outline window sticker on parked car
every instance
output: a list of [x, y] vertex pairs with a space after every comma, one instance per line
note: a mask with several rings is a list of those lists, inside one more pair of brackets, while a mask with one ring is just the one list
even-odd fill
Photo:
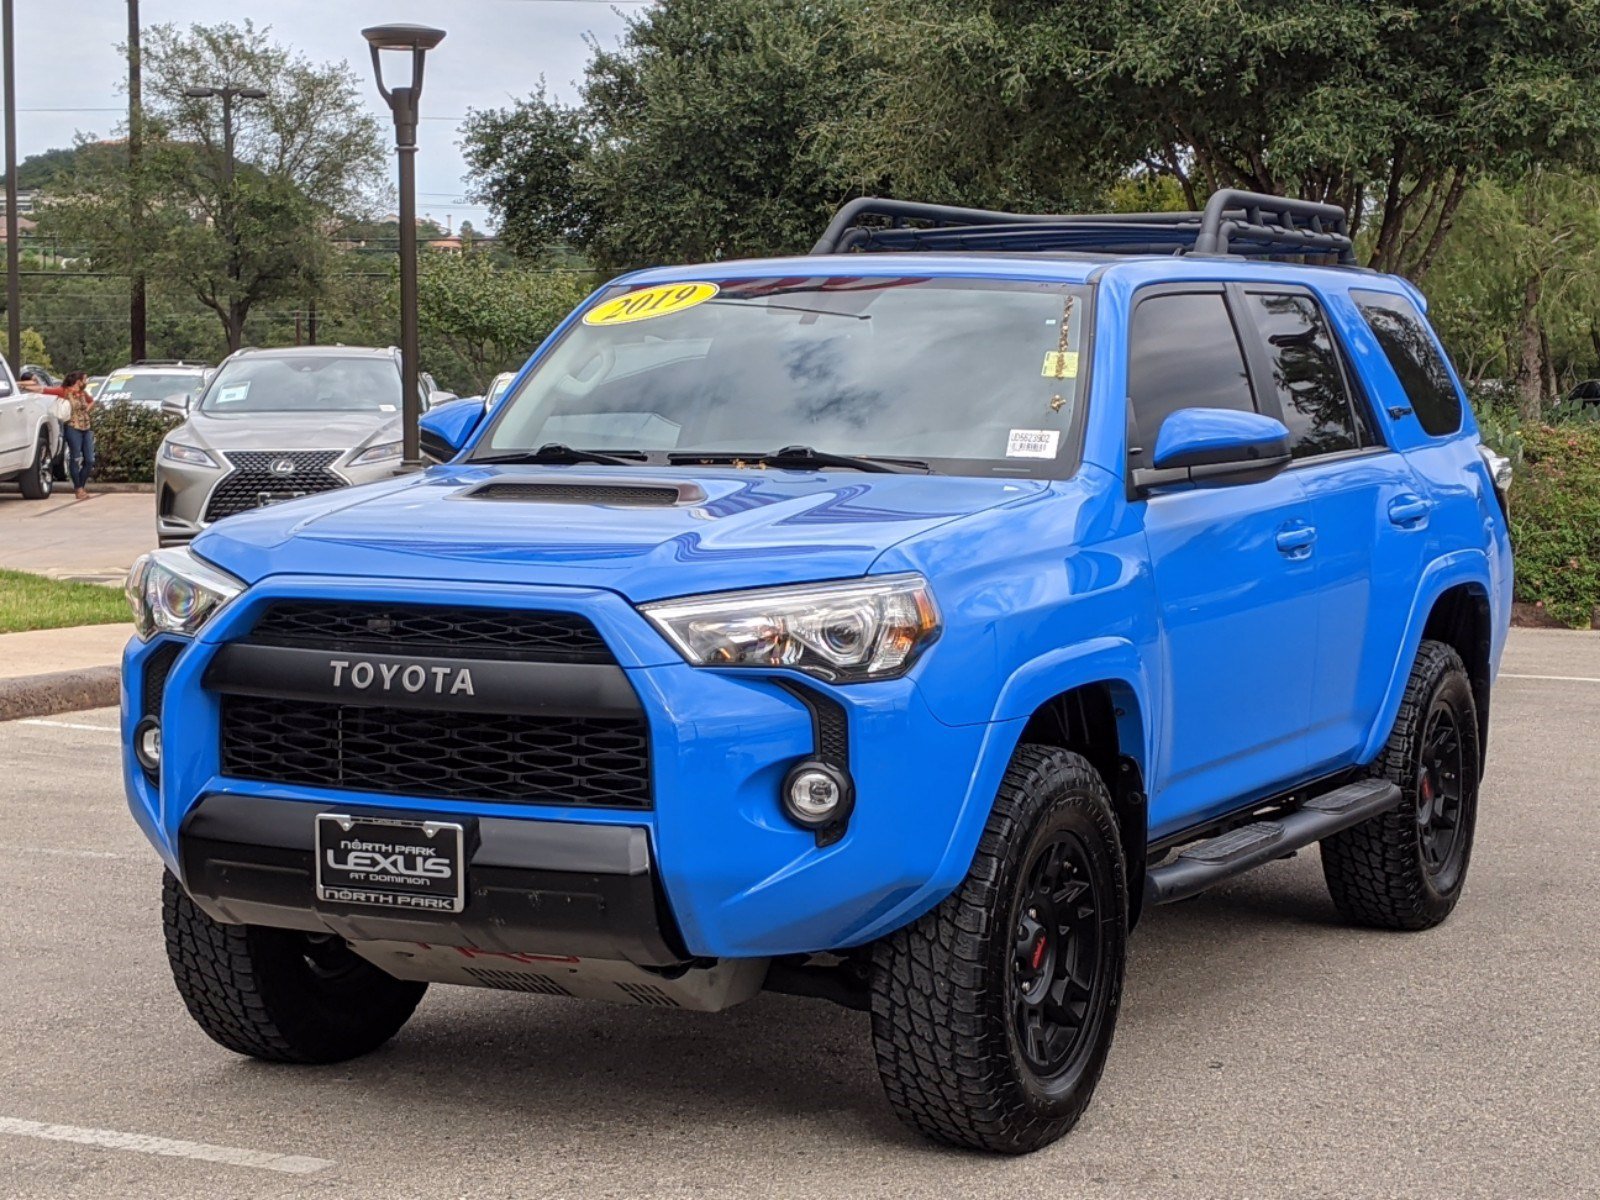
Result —
[[718, 284], [707, 282], [693, 282], [658, 286], [635, 291], [600, 304], [584, 315], [583, 322], [594, 327], [624, 324], [661, 317], [697, 306], [716, 296], [720, 290]]
[[126, 390], [132, 378], [131, 374], [113, 374], [107, 378], [103, 386], [103, 391], [107, 393], [113, 393]]
[[223, 387], [218, 394], [218, 402], [224, 404], [241, 402], [248, 397], [250, 390], [249, 382], [241, 384]]
[[1078, 360], [1079, 356], [1077, 351], [1049, 351], [1045, 355], [1042, 373], [1044, 377], [1058, 379], [1076, 378], [1078, 373]]
[[1060, 436], [1058, 430], [1043, 430], [1011, 429], [1009, 434], [1006, 452], [1006, 458], [1027, 458], [1050, 459], [1056, 457]]

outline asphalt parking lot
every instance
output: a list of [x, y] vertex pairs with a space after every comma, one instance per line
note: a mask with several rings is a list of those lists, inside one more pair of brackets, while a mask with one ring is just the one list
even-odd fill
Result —
[[690, 1014], [436, 987], [398, 1039], [368, 1059], [325, 1069], [274, 1068], [232, 1056], [202, 1037], [173, 992], [160, 941], [158, 867], [123, 809], [112, 711], [0, 725], [0, 899], [0, 1197], [330, 1196], [345, 1197], [931, 1196], [1082, 1197], [1575, 1197], [1600, 1195], [1600, 808], [1600, 635], [1516, 630], [1498, 689], [1476, 854], [1463, 903], [1445, 927], [1419, 936], [1355, 931], [1336, 922], [1313, 851], [1148, 918], [1135, 935], [1119, 1037], [1095, 1102], [1074, 1136], [1025, 1160], [999, 1160], [930, 1147], [897, 1124], [879, 1094], [863, 1016], [819, 1003], [766, 995], [725, 1015]]

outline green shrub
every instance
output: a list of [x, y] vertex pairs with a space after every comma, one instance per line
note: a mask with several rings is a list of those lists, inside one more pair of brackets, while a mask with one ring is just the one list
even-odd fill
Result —
[[124, 402], [95, 407], [93, 421], [97, 466], [94, 479], [104, 482], [152, 482], [156, 451], [166, 433], [180, 423], [180, 419], [141, 405]]
[[1525, 427], [1520, 431], [1522, 455], [1512, 490], [1511, 523], [1516, 565], [1516, 599], [1539, 605], [1553, 618], [1570, 626], [1588, 628], [1600, 603], [1600, 424], [1586, 419], [1557, 426]]

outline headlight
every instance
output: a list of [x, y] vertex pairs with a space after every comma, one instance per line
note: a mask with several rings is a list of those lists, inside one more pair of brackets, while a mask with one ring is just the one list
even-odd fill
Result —
[[165, 459], [186, 464], [212, 468], [220, 468], [220, 464], [214, 459], [212, 455], [203, 449], [172, 441], [163, 443], [162, 454]]
[[358, 466], [391, 459], [397, 459], [401, 456], [403, 443], [399, 440], [372, 446], [360, 453], [350, 461], [349, 466]]
[[927, 582], [916, 574], [828, 584], [808, 585], [689, 598], [643, 605], [641, 611], [691, 663], [700, 666], [791, 668], [839, 683], [893, 678], [903, 674], [940, 632], [939, 612]]
[[202, 561], [186, 549], [164, 549], [150, 552], [140, 557], [130, 570], [125, 589], [138, 635], [146, 640], [158, 632], [192, 636], [227, 602], [244, 589], [241, 582]]

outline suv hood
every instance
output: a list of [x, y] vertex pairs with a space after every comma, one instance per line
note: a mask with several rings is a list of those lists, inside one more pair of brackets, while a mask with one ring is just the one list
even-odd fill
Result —
[[173, 440], [226, 454], [229, 450], [350, 450], [400, 439], [400, 413], [366, 412], [262, 412], [219, 415], [192, 411], [185, 423], [167, 435]]
[[[603, 467], [476, 467], [464, 463], [232, 516], [205, 531], [194, 543], [195, 552], [250, 584], [275, 574], [358, 576], [603, 587], [640, 602], [677, 595], [863, 575], [887, 547], [945, 523], [1040, 492], [1048, 485], [1036, 480], [788, 470], [704, 470]], [[539, 485], [610, 488], [599, 503], [563, 501], [536, 491]], [[486, 485], [521, 485], [514, 499], [484, 497]], [[685, 490], [675, 502], [662, 503], [660, 488]]]

